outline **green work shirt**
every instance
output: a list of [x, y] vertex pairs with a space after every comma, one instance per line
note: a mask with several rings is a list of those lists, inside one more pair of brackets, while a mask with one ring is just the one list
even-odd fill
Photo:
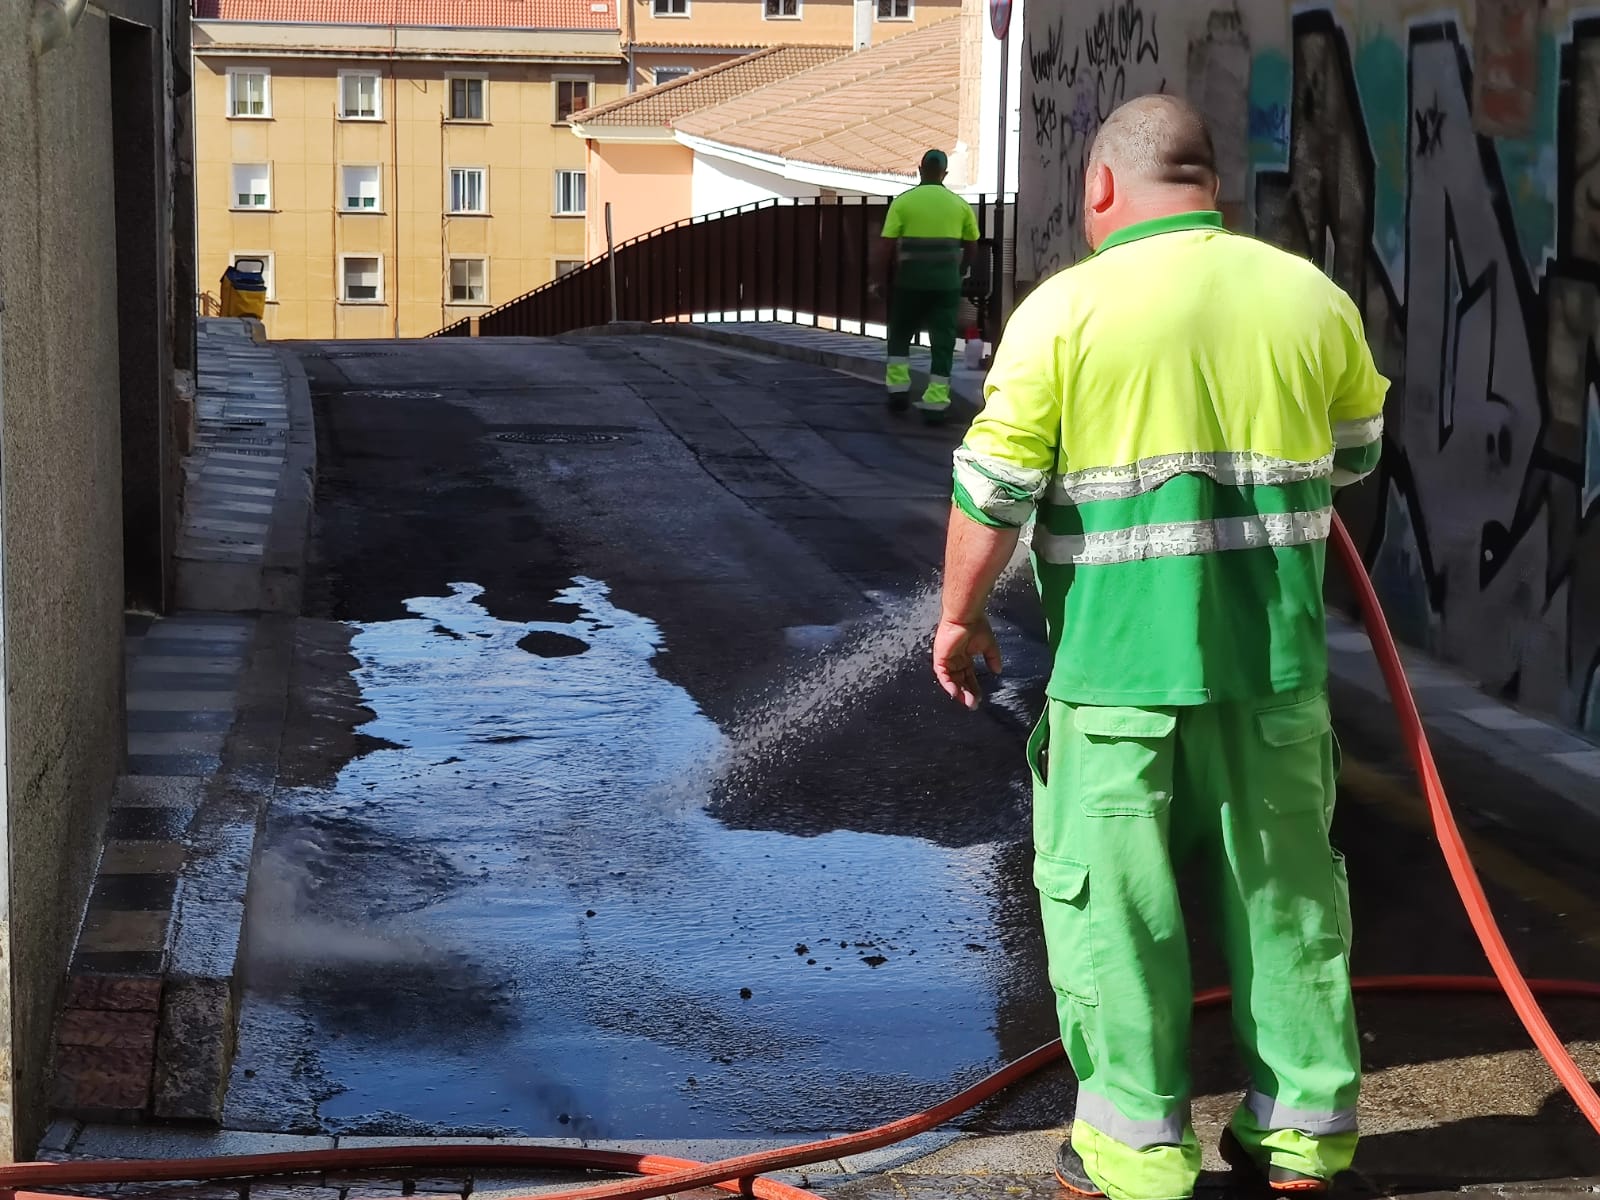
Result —
[[971, 205], [941, 184], [924, 183], [893, 199], [885, 217], [883, 237], [898, 239], [895, 287], [923, 290], [959, 290], [961, 286], [962, 261], [965, 244], [977, 241], [979, 233]]
[[1133, 225], [1106, 239], [1095, 254], [1044, 282], [1015, 310], [985, 384], [986, 403], [955, 456], [955, 503], [969, 518], [992, 526], [1035, 524], [1031, 546], [1055, 662], [1047, 693], [1059, 701], [1096, 705], [1190, 705], [1325, 685], [1326, 637], [1322, 583], [1334, 488], [1359, 480], [1378, 464], [1387, 381], [1377, 372], [1354, 302], [1310, 262], [1249, 237], [1228, 234], [1215, 212], [1195, 212]]

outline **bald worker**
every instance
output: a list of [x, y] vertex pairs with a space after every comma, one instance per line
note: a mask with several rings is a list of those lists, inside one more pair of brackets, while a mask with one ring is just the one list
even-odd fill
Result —
[[957, 452], [935, 673], [948, 694], [974, 708], [980, 699], [975, 657], [998, 673], [1001, 654], [985, 616], [988, 595], [1027, 525], [1054, 660], [1044, 713], [1027, 747], [1034, 783], [1035, 877], [1063, 1041], [1079, 1084], [1073, 1131], [1055, 1166], [1068, 1191], [1118, 1200], [1174, 1200], [1192, 1195], [1202, 1158], [1189, 1117], [1190, 965], [1174, 872], [1189, 862], [1199, 868], [1231, 971], [1235, 1033], [1253, 1085], [1222, 1139], [1225, 1158], [1279, 1192], [1319, 1192], [1353, 1160], [1360, 1064], [1349, 974], [1350, 925], [1345, 867], [1329, 843], [1337, 757], [1327, 704], [1323, 575], [1334, 488], [1361, 480], [1378, 462], [1386, 381], [1376, 370], [1355, 304], [1310, 262], [1222, 228], [1213, 144], [1201, 118], [1182, 100], [1148, 95], [1118, 108], [1098, 131], [1085, 172], [1084, 236], [1093, 254], [1038, 286], [1012, 317], [986, 383], [986, 404]]

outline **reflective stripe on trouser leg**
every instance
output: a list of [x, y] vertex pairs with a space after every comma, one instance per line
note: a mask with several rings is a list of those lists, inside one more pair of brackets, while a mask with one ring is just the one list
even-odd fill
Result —
[[925, 410], [942, 410], [948, 408], [951, 399], [950, 394], [949, 380], [947, 376], [932, 375], [921, 398], [917, 403], [917, 408]]
[[892, 393], [904, 393], [909, 391], [911, 384], [911, 372], [908, 357], [890, 357], [887, 361], [885, 380], [888, 391]]
[[1200, 1151], [1187, 1127], [1189, 1021], [1192, 1004], [1187, 942], [1171, 861], [1172, 841], [1191, 819], [1171, 806], [1178, 718], [1175, 709], [1077, 706], [1051, 700], [1028, 748], [1034, 783], [1035, 882], [1040, 894], [1050, 979], [1056, 996], [1063, 1043], [1080, 1084], [1079, 1119], [1072, 1137], [1095, 1182], [1116, 1200], [1168, 1200], [1191, 1195], [1200, 1169]]
[[1218, 814], [1219, 854], [1210, 865], [1233, 989], [1235, 1037], [1252, 1076], [1253, 1096], [1232, 1119], [1235, 1135], [1258, 1160], [1326, 1180], [1349, 1166], [1356, 1146], [1355, 1111], [1360, 1079], [1359, 1046], [1349, 974], [1350, 925], [1347, 881], [1342, 860], [1328, 843], [1335, 791], [1336, 755], [1325, 692], [1314, 688], [1241, 703], [1200, 706], [1190, 712], [1182, 735], [1180, 792]]

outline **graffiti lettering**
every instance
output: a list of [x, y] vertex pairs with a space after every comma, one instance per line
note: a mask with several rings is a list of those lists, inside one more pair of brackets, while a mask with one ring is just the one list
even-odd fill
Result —
[[1561, 87], [1573, 100], [1560, 110], [1557, 248], [1537, 284], [1519, 240], [1515, 214], [1497, 152], [1472, 128], [1472, 66], [1454, 23], [1413, 27], [1406, 50], [1411, 151], [1403, 163], [1407, 189], [1403, 295], [1374, 246], [1375, 161], [1346, 37], [1329, 12], [1312, 10], [1295, 15], [1288, 171], [1258, 173], [1256, 208], [1261, 233], [1326, 265], [1359, 305], [1382, 370], [1394, 380], [1381, 478], [1343, 498], [1344, 518], [1375, 553], [1373, 573], [1405, 636], [1467, 667], [1490, 689], [1600, 733], [1600, 519], [1585, 500], [1586, 444], [1600, 444], [1600, 245], [1587, 230], [1597, 138], [1579, 118], [1600, 105], [1600, 21], [1577, 21], [1563, 56]]
[[1431, 157], [1441, 146], [1443, 139], [1443, 129], [1445, 114], [1438, 106], [1438, 101], [1436, 96], [1428, 108], [1419, 110], [1414, 113], [1418, 154], [1423, 157]]
[[1027, 110], [1033, 114], [1031, 155], [1024, 149], [1024, 174], [1030, 177], [1020, 200], [1029, 232], [1028, 253], [1019, 266], [1023, 277], [1041, 278], [1078, 256], [1084, 173], [1093, 139], [1104, 119], [1135, 90], [1163, 90], [1164, 78], [1148, 78], [1159, 66], [1161, 54], [1156, 22], [1136, 0], [1113, 0], [1076, 19], [1059, 10], [1053, 17], [1030, 22], [1024, 48], [1029, 78]]

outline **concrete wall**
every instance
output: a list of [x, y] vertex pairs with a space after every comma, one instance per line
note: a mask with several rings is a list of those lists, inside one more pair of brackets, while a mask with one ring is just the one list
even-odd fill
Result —
[[776, 174], [697, 152], [694, 156], [692, 192], [693, 215], [698, 216], [778, 197], [787, 198], [814, 197], [821, 194], [821, 189], [815, 186], [785, 179]]
[[604, 204], [611, 203], [613, 240], [618, 244], [691, 215], [694, 152], [676, 142], [654, 143], [597, 142], [591, 139], [588, 143], [590, 202], [587, 235], [587, 256], [592, 258], [605, 253]]
[[82, 20], [70, 45], [30, 64], [23, 9], [16, 4], [0, 37], [0, 177], [5, 177], [8, 219], [0, 224], [0, 287], [5, 295], [0, 500], [4, 505], [7, 773], [10, 875], [8, 926], [0, 933], [10, 977], [0, 979], [11, 1008], [12, 1059], [0, 1079], [8, 1104], [0, 1112], [0, 1153], [13, 1134], [35, 1129], [55, 997], [87, 892], [94, 846], [120, 756], [122, 561], [117, 313], [108, 20], [92, 11]]
[[1076, 6], [1030, 4], [1022, 65], [1023, 109], [1019, 276], [1037, 280], [1078, 255], [1083, 162], [1100, 119], [1125, 97], [1159, 88], [1192, 96], [1211, 117], [1224, 171], [1224, 199], [1231, 221], [1321, 262], [1360, 303], [1381, 368], [1393, 379], [1384, 468], [1343, 505], [1401, 636], [1465, 668], [1495, 692], [1600, 734], [1600, 206], [1600, 21], [1561, 1], [1501, 0], [1310, 4], [1245, 0], [1237, 6], [1177, 0], [1101, 0]]
[[[118, 281], [118, 180], [128, 180], [130, 160], [115, 150], [115, 108], [163, 114], [174, 99], [166, 11], [89, 8], [66, 44], [36, 59], [29, 43], [32, 4], [6, 0], [0, 10], [0, 288], [6, 307], [0, 319], [0, 502], [3, 506], [4, 773], [0, 786], [0, 871], [9, 870], [0, 897], [0, 1158], [30, 1157], [46, 1115], [43, 1091], [52, 1017], [88, 888], [112, 786], [122, 761], [122, 614], [124, 603], [124, 458], [121, 431], [130, 370], [142, 364], [163, 378], [134, 377], [142, 404], [160, 406], [169, 394], [177, 354], [165, 296], [173, 275], [171, 177], [163, 130], [146, 130], [148, 185], [161, 204], [139, 236], [155, 244], [154, 278]], [[128, 359], [118, 320], [134, 291], [160, 319], [151, 327], [158, 342], [144, 359]], [[159, 492], [168, 455], [164, 446], [135, 462], [137, 492]], [[157, 496], [151, 521], [174, 509], [172, 498]], [[142, 75], [144, 91], [135, 98], [124, 89]]]

